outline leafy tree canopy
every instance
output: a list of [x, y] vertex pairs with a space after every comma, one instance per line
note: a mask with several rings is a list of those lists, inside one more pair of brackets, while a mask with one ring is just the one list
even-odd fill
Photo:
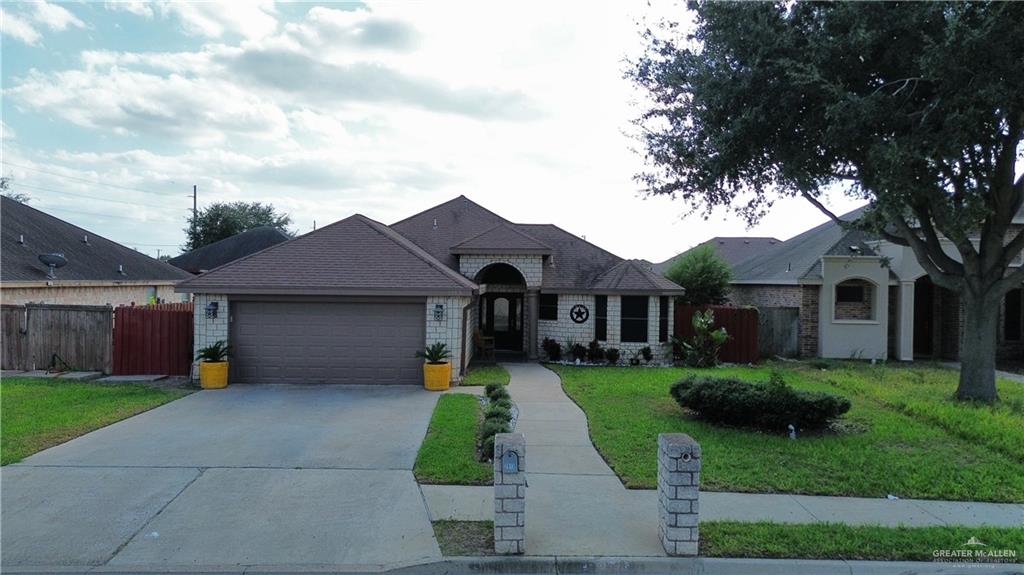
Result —
[[289, 235], [295, 235], [288, 228], [292, 219], [286, 214], [278, 213], [271, 204], [264, 204], [257, 202], [217, 202], [198, 211], [194, 228], [191, 224], [184, 229], [187, 236], [186, 251], [192, 250], [260, 226], [272, 226]]
[[704, 244], [693, 248], [676, 258], [663, 275], [686, 289], [685, 295], [681, 298], [683, 302], [695, 305], [720, 304], [726, 301], [732, 276], [730, 265], [719, 256], [711, 245]]
[[[779, 196], [802, 196], [834, 217], [823, 202], [823, 192], [839, 185], [852, 196], [869, 200], [872, 206], [855, 225], [910, 248], [935, 284], [960, 293], [965, 309], [960, 398], [994, 399], [994, 347], [1000, 297], [1024, 280], [1024, 272], [1007, 266], [1024, 246], [1024, 235], [1010, 224], [1024, 202], [1024, 181], [1018, 168], [1024, 124], [1024, 3], [1000, 2], [690, 2], [696, 27], [686, 35], [677, 22], [664, 22], [645, 33], [649, 48], [627, 75], [651, 97], [637, 123], [650, 169], [637, 177], [649, 193], [679, 197], [706, 214], [717, 207], [729, 207], [755, 223]], [[955, 256], [944, 250], [946, 238], [953, 243]]]

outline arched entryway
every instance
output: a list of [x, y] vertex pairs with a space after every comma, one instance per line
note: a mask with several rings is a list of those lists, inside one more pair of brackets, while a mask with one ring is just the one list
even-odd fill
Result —
[[481, 292], [478, 311], [479, 328], [484, 336], [493, 337], [496, 351], [523, 352], [525, 316], [524, 311], [524, 300], [526, 292], [526, 281], [518, 269], [506, 263], [494, 263], [485, 267], [476, 275], [475, 280], [480, 286]]

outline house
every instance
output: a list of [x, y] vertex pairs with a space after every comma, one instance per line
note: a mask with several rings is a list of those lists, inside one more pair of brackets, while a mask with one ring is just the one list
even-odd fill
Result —
[[[2, 197], [2, 243], [0, 247], [0, 297], [4, 304], [41, 303], [91, 305], [128, 305], [180, 299], [173, 289], [177, 282], [190, 276], [181, 270], [17, 201]], [[52, 268], [41, 260], [40, 256], [55, 264]]]
[[170, 259], [167, 263], [193, 274], [201, 273], [288, 240], [290, 236], [279, 229], [272, 226], [260, 226], [212, 243], [182, 254]]
[[732, 266], [752, 256], [760, 253], [782, 242], [774, 237], [714, 237], [668, 259], [659, 263], [653, 264], [653, 270], [657, 273], [664, 275], [678, 259], [695, 249], [702, 246], [711, 246], [719, 257]]
[[[958, 357], [963, 325], [959, 298], [956, 293], [932, 284], [910, 248], [889, 242], [862, 231], [845, 229], [834, 221], [829, 221], [734, 265], [730, 301], [736, 305], [795, 308], [799, 310], [798, 333], [800, 356], [808, 357], [912, 360], [916, 358], [954, 359]], [[1000, 321], [999, 336], [1001, 355], [1020, 354], [1024, 347], [1022, 336], [1024, 320], [1021, 289], [1015, 289], [1006, 296]], [[852, 221], [860, 217], [863, 207], [840, 216], [842, 221]], [[951, 243], [944, 250], [955, 258], [960, 259]]]
[[452, 350], [453, 380], [458, 380], [473, 356], [477, 334], [493, 337], [496, 349], [538, 358], [545, 337], [565, 344], [598, 340], [605, 346], [619, 348], [625, 358], [649, 345], [659, 360], [670, 359], [674, 296], [684, 291], [636, 260], [625, 260], [551, 224], [515, 224], [462, 196], [387, 226], [358, 214], [195, 277], [177, 286], [178, 291], [196, 294], [195, 342], [197, 347], [225, 339], [232, 348], [231, 379], [236, 382], [413, 384], [421, 381], [421, 361], [413, 354], [431, 343], [443, 342]]

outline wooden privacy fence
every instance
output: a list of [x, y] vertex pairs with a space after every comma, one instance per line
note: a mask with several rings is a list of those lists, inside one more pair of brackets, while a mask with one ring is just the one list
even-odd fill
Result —
[[114, 354], [113, 371], [114, 375], [141, 375], [145, 374], [188, 375], [193, 359], [193, 303], [186, 302], [132, 307], [123, 306], [116, 308], [114, 316], [113, 343]]
[[3, 346], [2, 366], [4, 370], [23, 370], [100, 371], [106, 373], [111, 373], [112, 354], [111, 339], [113, 309], [108, 306], [96, 306], [27, 304], [0, 306], [0, 320], [2, 324]]
[[721, 361], [733, 363], [756, 363], [760, 356], [758, 350], [758, 310], [754, 308], [743, 308], [724, 306], [697, 306], [676, 304], [675, 308], [674, 321], [674, 335], [688, 341], [694, 336], [692, 318], [696, 312], [711, 309], [714, 313], [714, 328], [724, 327], [730, 336], [720, 351], [719, 357]]
[[779, 356], [784, 357], [796, 357], [799, 352], [798, 340], [799, 318], [799, 308], [791, 307], [764, 307], [759, 309], [759, 331], [758, 344], [759, 354], [763, 357]]

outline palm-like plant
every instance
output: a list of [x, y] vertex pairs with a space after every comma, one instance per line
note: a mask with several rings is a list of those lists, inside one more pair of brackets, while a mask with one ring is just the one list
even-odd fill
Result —
[[446, 344], [439, 342], [437, 342], [427, 347], [424, 351], [416, 351], [416, 357], [420, 357], [425, 359], [427, 363], [434, 364], [440, 364], [447, 363], [447, 359], [451, 357], [451, 353], [448, 349]]
[[204, 362], [221, 362], [226, 361], [229, 349], [225, 341], [221, 340], [204, 348], [200, 348], [197, 352], [196, 358]]

